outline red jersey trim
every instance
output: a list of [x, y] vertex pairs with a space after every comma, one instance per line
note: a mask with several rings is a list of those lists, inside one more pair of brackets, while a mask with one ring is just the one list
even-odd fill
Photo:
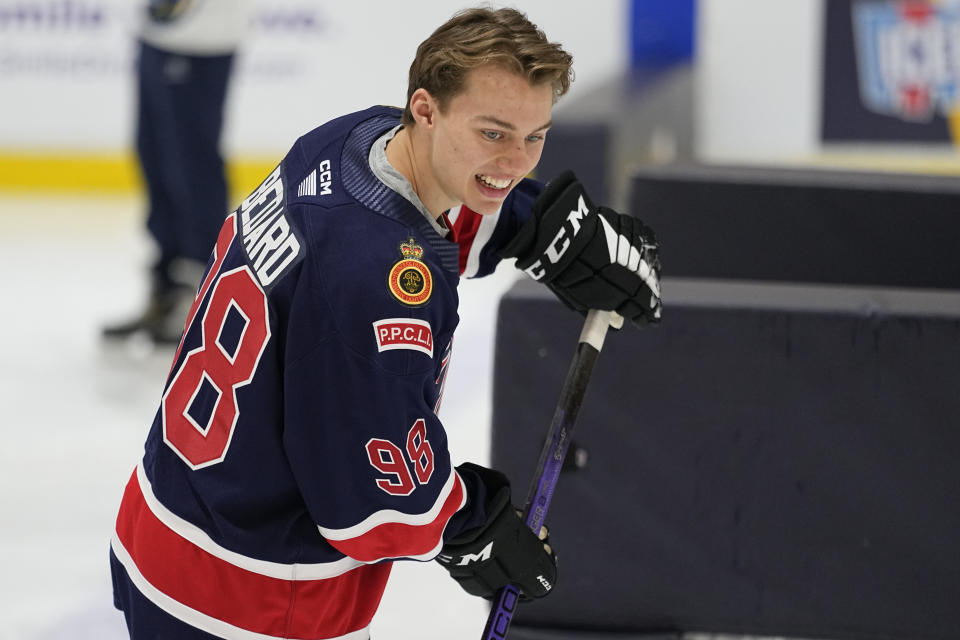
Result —
[[465, 205], [461, 205], [452, 209], [445, 215], [450, 234], [449, 238], [459, 245], [458, 265], [461, 276], [471, 278], [476, 276], [480, 267], [480, 254], [489, 241], [496, 227], [501, 211], [492, 214], [482, 215], [475, 212]]
[[[171, 529], [150, 509], [135, 472], [127, 485], [118, 517], [112, 547], [134, 583], [144, 595], [162, 609], [193, 626], [230, 638], [254, 639], [267, 638], [317, 638], [349, 640], [366, 637], [365, 632], [379, 604], [390, 570], [391, 564], [361, 565], [331, 578], [308, 580], [282, 579], [247, 570], [214, 555], [194, 544]], [[287, 565], [295, 576], [297, 565]]]
[[445, 214], [447, 225], [450, 230], [450, 239], [459, 245], [458, 265], [460, 274], [463, 275], [466, 268], [469, 255], [476, 234], [482, 220], [482, 216], [462, 204], [457, 209]]
[[438, 554], [443, 544], [443, 532], [450, 518], [466, 504], [467, 494], [462, 480], [455, 470], [451, 468], [451, 474], [441, 491], [433, 508], [422, 514], [407, 514], [392, 510], [383, 510], [375, 513], [357, 525], [344, 529], [332, 529], [319, 527], [320, 531], [332, 546], [348, 556], [365, 563], [376, 562], [387, 559], [409, 558], [419, 560], [431, 560]]

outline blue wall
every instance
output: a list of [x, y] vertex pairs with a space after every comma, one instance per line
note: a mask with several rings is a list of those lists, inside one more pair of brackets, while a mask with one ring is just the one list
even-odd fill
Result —
[[664, 63], [683, 62], [692, 60], [694, 49], [694, 20], [697, 0], [632, 0], [630, 14], [630, 29], [631, 63], [636, 66], [651, 63]]

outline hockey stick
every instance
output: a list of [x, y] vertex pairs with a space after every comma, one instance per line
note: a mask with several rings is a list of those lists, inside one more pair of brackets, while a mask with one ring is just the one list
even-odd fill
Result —
[[[608, 327], [612, 325], [619, 328], [624, 320], [614, 312], [590, 310], [588, 314], [579, 339], [579, 343], [562, 388], [554, 416], [541, 451], [536, 473], [528, 489], [523, 515], [525, 523], [534, 533], [539, 534], [543, 522], [557, 483], [576, 418], [585, 395], [594, 365], [601, 349]], [[497, 592], [483, 632], [482, 640], [501, 640], [505, 638], [519, 601], [519, 591], [512, 585], [508, 585]]]

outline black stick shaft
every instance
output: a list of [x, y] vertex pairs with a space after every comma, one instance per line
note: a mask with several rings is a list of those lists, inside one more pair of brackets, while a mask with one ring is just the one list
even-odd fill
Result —
[[[524, 509], [524, 521], [533, 532], [538, 534], [543, 523], [556, 486], [575, 422], [587, 390], [594, 366], [602, 346], [606, 332], [613, 318], [612, 312], [590, 311], [587, 316], [577, 349], [564, 382], [552, 422], [540, 454], [536, 473], [529, 487]], [[519, 601], [519, 591], [511, 584], [497, 592], [482, 635], [482, 640], [501, 640], [505, 638]]]

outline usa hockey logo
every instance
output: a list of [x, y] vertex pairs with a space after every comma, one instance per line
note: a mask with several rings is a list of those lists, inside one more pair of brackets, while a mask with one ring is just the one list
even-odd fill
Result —
[[934, 3], [916, 0], [884, 1], [864, 1], [853, 4], [853, 21], [861, 98], [865, 106], [872, 111], [909, 121], [928, 122], [938, 113], [946, 117], [959, 107], [957, 103], [960, 80], [960, 10], [955, 3]]

